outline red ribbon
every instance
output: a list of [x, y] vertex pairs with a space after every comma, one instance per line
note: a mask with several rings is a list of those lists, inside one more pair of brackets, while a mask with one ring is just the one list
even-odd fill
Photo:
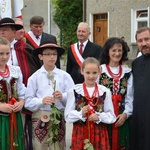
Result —
[[[117, 127], [115, 127], [115, 123], [113, 123], [112, 128], [112, 142], [113, 140], [112, 145], [112, 150], [118, 150], [118, 145], [119, 141], [118, 143], [119, 139], [119, 128]], [[118, 116], [119, 112], [119, 104], [122, 100], [122, 95], [118, 94], [119, 95], [112, 95], [112, 100], [113, 102], [115, 115]]]
[[[94, 122], [92, 121], [88, 121], [87, 119], [86, 126], [86, 128], [88, 132], [86, 132], [85, 138], [90, 140], [90, 142], [93, 141], [94, 137], [93, 130], [94, 126]], [[92, 109], [94, 108], [90, 106], [90, 109], [87, 114], [87, 118], [88, 120], [88, 118], [91, 114], [95, 113], [94, 109]]]
[[[11, 150], [15, 150], [15, 146], [12, 144], [15, 142], [14, 137], [14, 130], [16, 132], [16, 136], [18, 134], [17, 131], [16, 119], [16, 115], [13, 111], [10, 115], [10, 148]], [[14, 104], [16, 101], [16, 99], [12, 97], [11, 99], [10, 97], [10, 102], [9, 100], [8, 104], [14, 105]]]

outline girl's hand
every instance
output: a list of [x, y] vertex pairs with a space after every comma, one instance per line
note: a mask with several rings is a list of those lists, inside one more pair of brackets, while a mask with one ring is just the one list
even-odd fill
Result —
[[13, 106], [13, 111], [16, 112], [20, 111], [23, 107], [24, 103], [24, 99], [20, 99], [19, 101], [15, 102], [14, 106], [13, 104], [14, 108]]
[[90, 121], [98, 121], [99, 119], [98, 115], [94, 113], [92, 114], [88, 117], [89, 122]]
[[46, 105], [52, 105], [52, 103], [55, 103], [55, 98], [50, 96], [45, 96], [47, 97], [43, 98], [43, 104]]
[[57, 90], [53, 92], [53, 95], [55, 98], [56, 99], [62, 100], [62, 93], [59, 91]]
[[14, 106], [10, 104], [4, 103], [0, 103], [0, 111], [6, 113], [12, 113], [13, 109]]
[[87, 104], [86, 107], [85, 105], [82, 109], [82, 115], [85, 116], [86, 116], [86, 115], [88, 112], [90, 108]]
[[127, 114], [125, 113], [121, 114], [120, 113], [117, 117], [117, 120], [115, 124], [115, 127], [119, 127], [123, 125], [127, 118]]

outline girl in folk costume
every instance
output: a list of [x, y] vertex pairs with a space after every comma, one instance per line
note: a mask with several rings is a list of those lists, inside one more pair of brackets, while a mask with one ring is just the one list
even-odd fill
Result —
[[122, 63], [126, 57], [127, 56], [127, 52], [125, 48], [125, 46], [122, 40], [118, 38], [114, 37], [112, 37], [107, 40], [103, 48], [103, 51], [101, 57], [101, 74], [100, 81], [99, 83], [105, 86], [111, 90], [112, 96], [112, 100], [114, 107], [115, 114], [117, 118], [116, 122], [111, 125], [108, 125], [109, 137], [111, 148], [111, 150], [124, 150], [128, 149], [129, 135], [129, 119], [132, 113], [133, 89], [133, 85], [132, 78], [131, 69], [122, 65]]
[[0, 149], [3, 150], [25, 150], [25, 144], [23, 127], [22, 123], [20, 110], [21, 110], [24, 104], [25, 87], [23, 83], [22, 82], [22, 75], [19, 67], [15, 66], [8, 66], [7, 63], [9, 59], [10, 55], [10, 43], [4, 38], [0, 37]]
[[[96, 59], [92, 57], [87, 57], [84, 61], [82, 65], [81, 72], [83, 74], [84, 78], [85, 81], [81, 84], [76, 84], [73, 88], [68, 91], [67, 96], [67, 104], [65, 110], [65, 118], [66, 122], [71, 123], [73, 123], [72, 141], [71, 150], [83, 150], [87, 148], [88, 142], [86, 145], [86, 141], [90, 140], [89, 141], [95, 150], [109, 150], [109, 146], [108, 135], [105, 123], [109, 124], [115, 122], [116, 118], [114, 112], [113, 105], [111, 99], [111, 92], [105, 87], [96, 83], [96, 81], [100, 73], [99, 63]], [[84, 140], [87, 139], [89, 140]]]

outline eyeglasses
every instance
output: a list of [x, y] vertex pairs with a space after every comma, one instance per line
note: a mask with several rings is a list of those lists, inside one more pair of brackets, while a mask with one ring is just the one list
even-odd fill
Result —
[[57, 55], [57, 53], [49, 53], [45, 54], [41, 54], [48, 57], [53, 57], [51, 56], [56, 57]]

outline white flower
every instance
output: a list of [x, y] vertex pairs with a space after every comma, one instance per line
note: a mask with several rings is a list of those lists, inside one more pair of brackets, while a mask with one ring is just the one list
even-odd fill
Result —
[[125, 89], [121, 89], [120, 93], [123, 94], [125, 93]]

